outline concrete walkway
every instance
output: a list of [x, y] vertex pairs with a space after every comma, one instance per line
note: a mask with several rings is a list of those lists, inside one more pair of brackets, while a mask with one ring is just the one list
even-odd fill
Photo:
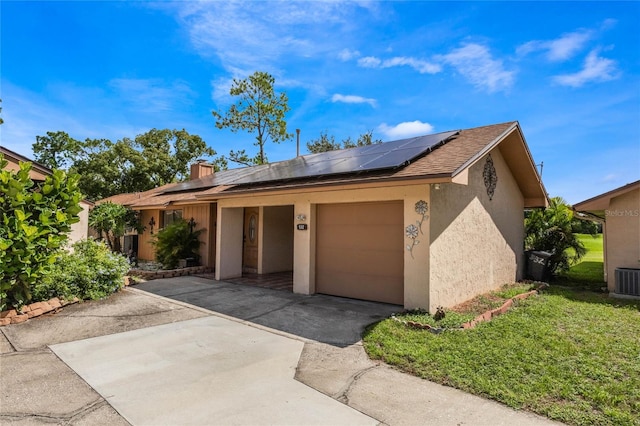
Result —
[[[0, 328], [0, 424], [97, 424], [120, 425], [164, 424], [168, 425], [288, 424], [491, 425], [542, 425], [554, 423], [533, 414], [515, 411], [496, 403], [404, 374], [380, 363], [369, 360], [359, 342], [349, 344], [351, 337], [328, 344], [235, 319], [181, 302], [171, 300], [130, 288], [106, 300], [69, 306], [58, 314]], [[300, 301], [289, 300], [289, 307], [309, 302], [320, 315], [335, 312], [332, 321], [340, 321], [339, 310], [324, 306], [317, 297], [301, 296]], [[268, 295], [259, 299], [264, 320], [283, 308], [280, 297]], [[337, 304], [345, 309], [345, 318], [361, 317], [360, 323], [371, 313], [357, 304], [349, 311], [348, 304]], [[310, 324], [318, 319], [309, 312], [304, 321]], [[191, 286], [189, 277], [173, 285]], [[235, 289], [217, 288], [220, 295]], [[278, 302], [273, 305], [263, 304], [272, 297]], [[155, 285], [169, 285], [169, 280], [160, 280]], [[205, 299], [214, 300], [213, 294], [201, 294]]]

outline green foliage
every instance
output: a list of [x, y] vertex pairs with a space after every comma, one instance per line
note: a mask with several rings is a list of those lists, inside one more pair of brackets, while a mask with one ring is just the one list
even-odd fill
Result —
[[199, 236], [204, 230], [191, 231], [188, 223], [183, 219], [180, 219], [157, 232], [152, 243], [155, 247], [157, 261], [162, 264], [165, 269], [173, 269], [177, 267], [180, 259], [193, 258], [198, 259], [198, 254], [199, 246], [203, 243], [199, 240]]
[[68, 175], [60, 170], [56, 170], [43, 183], [35, 184], [29, 177], [31, 163], [21, 163], [19, 171], [15, 172], [4, 169], [8, 162], [0, 155], [0, 233], [0, 311], [10, 306], [19, 307], [31, 300], [31, 289], [35, 283], [47, 274], [59, 251], [66, 241], [72, 224], [79, 221], [81, 193], [78, 189], [79, 175]]
[[309, 152], [314, 153], [326, 152], [334, 150], [344, 149], [365, 146], [382, 143], [382, 140], [374, 140], [372, 131], [369, 131], [359, 136], [357, 141], [353, 142], [350, 137], [342, 141], [342, 143], [335, 141], [335, 137], [332, 135], [328, 135], [326, 131], [321, 133], [320, 138], [307, 142], [307, 148]]
[[90, 239], [73, 243], [73, 252], [60, 252], [49, 274], [40, 281], [35, 283], [33, 287], [34, 300], [47, 300], [53, 297], [59, 297], [68, 299], [75, 296], [82, 300], [103, 298], [120, 289], [124, 284], [123, 277], [128, 272], [130, 265], [126, 258], [118, 253], [114, 253], [103, 243]]
[[[82, 142], [74, 139], [64, 132], [47, 132], [47, 136], [36, 136], [37, 142], [33, 145], [34, 155], [37, 161], [50, 166], [57, 167], [62, 165], [81, 175], [80, 188], [88, 199], [97, 200], [121, 193], [142, 192], [171, 182], [183, 180], [188, 177], [190, 164], [203, 156], [212, 156], [217, 153], [198, 136], [190, 134], [184, 130], [154, 129], [138, 136], [134, 139], [124, 138], [114, 143], [107, 139], [87, 139]], [[220, 168], [226, 167], [224, 159], [213, 161]]]
[[602, 232], [602, 224], [594, 221], [583, 219], [579, 219], [574, 216], [571, 225], [573, 233], [580, 234], [587, 234], [594, 235]]
[[60, 131], [55, 132], [46, 132], [46, 136], [36, 136], [36, 141], [32, 146], [35, 156], [36, 161], [52, 169], [68, 169], [73, 162], [73, 159], [80, 154], [82, 147], [82, 142], [71, 138], [66, 132]]
[[[4, 119], [3, 121], [2, 117], [0, 117], [0, 125], [4, 123]], [[0, 106], [0, 114], [2, 110], [2, 109]], [[0, 99], [0, 104], [2, 101], [2, 99]]]
[[601, 291], [601, 287], [606, 287], [604, 280], [604, 265], [603, 234], [592, 235], [588, 234], [576, 234], [577, 238], [581, 241], [587, 251], [587, 253], [581, 258], [580, 262], [574, 265], [567, 271], [559, 275], [556, 283], [567, 286], [590, 289], [594, 291]]
[[580, 425], [640, 425], [640, 375], [638, 325], [640, 302], [614, 300], [603, 294], [574, 291], [552, 286], [540, 295], [520, 301], [505, 314], [467, 331], [447, 331], [440, 334], [409, 328], [389, 318], [369, 328], [363, 338], [364, 346], [370, 357], [384, 361], [410, 374], [498, 401], [516, 409], [532, 411], [567, 424]]
[[254, 145], [260, 149], [254, 158], [249, 157], [244, 150], [230, 152], [228, 160], [246, 165], [266, 164], [268, 162], [264, 148], [266, 143], [269, 139], [276, 144], [289, 139], [294, 135], [287, 133], [285, 115], [289, 110], [287, 94], [283, 93], [277, 94], [274, 90], [275, 78], [268, 73], [257, 71], [245, 79], [234, 79], [230, 91], [230, 95], [238, 97], [238, 101], [225, 112], [211, 111], [216, 120], [216, 127], [220, 129], [227, 128], [234, 132], [241, 130], [256, 134], [256, 141]]
[[570, 206], [560, 197], [555, 197], [550, 200], [550, 206], [543, 210], [539, 209], [526, 212], [525, 217], [525, 250], [531, 250], [546, 251], [552, 253], [549, 263], [550, 271], [555, 274], [566, 271], [583, 257], [586, 252], [583, 244], [572, 231], [573, 212]]
[[127, 227], [135, 228], [138, 232], [142, 232], [144, 228], [141, 224], [136, 212], [124, 206], [110, 202], [100, 204], [90, 211], [89, 218], [89, 225], [98, 232], [100, 238], [104, 238], [112, 251], [121, 252], [120, 239], [124, 234]]

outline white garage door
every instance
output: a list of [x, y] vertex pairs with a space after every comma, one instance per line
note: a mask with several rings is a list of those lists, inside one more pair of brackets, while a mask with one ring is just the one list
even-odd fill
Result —
[[403, 201], [386, 202], [317, 205], [316, 264], [316, 291], [320, 293], [397, 304], [404, 304], [403, 266]]

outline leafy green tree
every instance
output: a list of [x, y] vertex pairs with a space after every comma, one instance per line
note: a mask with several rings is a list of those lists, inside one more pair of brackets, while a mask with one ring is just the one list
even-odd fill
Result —
[[[199, 158], [213, 156], [217, 153], [205, 143], [199, 136], [190, 134], [184, 130], [153, 129], [148, 132], [137, 136], [135, 139], [125, 138], [114, 143], [107, 139], [87, 139], [81, 142], [71, 138], [64, 132], [48, 132], [46, 136], [38, 136], [33, 148], [36, 160], [50, 166], [65, 165], [72, 171], [81, 175], [80, 188], [89, 200], [96, 200], [120, 193], [141, 192], [169, 183], [188, 178], [190, 164]], [[223, 159], [215, 162], [219, 170], [227, 166]]]
[[227, 128], [234, 132], [241, 130], [256, 134], [256, 140], [254, 144], [259, 150], [255, 157], [251, 158], [245, 150], [231, 151], [228, 160], [245, 165], [267, 164], [268, 160], [265, 151], [265, 145], [269, 139], [276, 144], [289, 139], [294, 135], [287, 133], [285, 115], [289, 110], [287, 94], [283, 93], [278, 94], [274, 90], [275, 78], [268, 73], [258, 71], [244, 79], [234, 79], [230, 91], [230, 95], [238, 97], [238, 101], [225, 112], [211, 111], [216, 120], [216, 127], [220, 129]]
[[343, 148], [349, 148], [365, 146], [382, 143], [383, 141], [379, 139], [373, 139], [373, 131], [367, 131], [367, 132], [359, 136], [356, 142], [352, 142], [350, 137], [344, 140], [343, 141]]
[[155, 247], [156, 259], [165, 269], [173, 269], [177, 267], [180, 259], [194, 258], [198, 260], [198, 253], [199, 247], [202, 243], [199, 239], [199, 235], [203, 232], [203, 228], [194, 232], [189, 225], [184, 219], [180, 219], [158, 231], [154, 236], [152, 243]]
[[595, 235], [601, 232], [601, 224], [591, 220], [585, 219], [579, 219], [574, 216], [574, 218], [572, 221], [572, 232], [582, 234], [586, 234]]
[[66, 132], [60, 131], [55, 132], [46, 132], [46, 136], [36, 136], [36, 141], [32, 146], [35, 156], [36, 161], [52, 169], [68, 169], [72, 164], [74, 159], [81, 153], [83, 146], [81, 142], [72, 138]]
[[[4, 123], [4, 119], [3, 121], [2, 117], [0, 117], [0, 125]], [[0, 106], [0, 114], [2, 110], [2, 109]], [[2, 101], [2, 99], [0, 99], [0, 104]]]
[[342, 149], [341, 143], [335, 141], [335, 137], [332, 135], [328, 135], [326, 131], [323, 132], [321, 132], [320, 137], [317, 139], [307, 142], [307, 148], [310, 153], [318, 153], [325, 152]]
[[584, 246], [572, 231], [573, 211], [569, 205], [560, 197], [554, 197], [547, 208], [528, 211], [525, 215], [525, 249], [544, 251], [552, 253], [549, 263], [550, 271], [554, 274], [568, 270], [571, 266], [577, 262], [587, 253]]
[[361, 134], [355, 142], [349, 137], [341, 142], [343, 143], [336, 142], [334, 136], [330, 135], [329, 136], [326, 131], [321, 133], [320, 138], [307, 142], [307, 149], [312, 153], [317, 153], [335, 150], [351, 148], [365, 146], [382, 143], [382, 141], [378, 139], [374, 140], [372, 131]]
[[104, 239], [111, 250], [117, 252], [121, 252], [120, 238], [124, 235], [127, 228], [133, 228], [140, 232], [144, 229], [139, 220], [136, 212], [124, 206], [110, 202], [105, 202], [100, 204], [90, 211], [89, 216], [89, 226], [97, 231], [100, 239]]
[[79, 175], [67, 175], [64, 171], [54, 170], [53, 175], [46, 178], [44, 182], [36, 184], [28, 177], [32, 164], [28, 162], [20, 163], [20, 169], [16, 172], [4, 169], [8, 163], [0, 153], [0, 232], [0, 311], [10, 306], [19, 307], [31, 300], [31, 290], [36, 282], [47, 274], [59, 251], [67, 240], [72, 224], [79, 221], [81, 193], [78, 188]]

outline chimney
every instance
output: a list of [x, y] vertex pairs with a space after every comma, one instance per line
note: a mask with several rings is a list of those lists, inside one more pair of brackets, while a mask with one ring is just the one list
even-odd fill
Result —
[[190, 174], [190, 180], [194, 180], [210, 175], [214, 173], [214, 166], [208, 163], [204, 160], [197, 160], [197, 162], [191, 165]]
[[300, 129], [296, 129], [297, 139], [297, 157], [301, 156], [300, 155]]

